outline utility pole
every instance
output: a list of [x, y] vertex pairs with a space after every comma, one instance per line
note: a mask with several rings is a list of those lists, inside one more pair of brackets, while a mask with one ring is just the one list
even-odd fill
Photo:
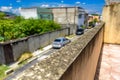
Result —
[[74, 8], [74, 30], [73, 32], [74, 34], [77, 26], [76, 16], [78, 8], [80, 4], [80, 2], [76, 2]]

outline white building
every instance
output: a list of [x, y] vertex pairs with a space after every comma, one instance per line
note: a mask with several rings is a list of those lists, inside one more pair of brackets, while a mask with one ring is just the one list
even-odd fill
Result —
[[20, 15], [24, 17], [26, 19], [30, 18], [41, 19], [53, 20], [53, 15], [51, 10], [49, 9], [41, 8], [35, 7], [31, 7], [33, 8], [22, 8], [20, 12]]

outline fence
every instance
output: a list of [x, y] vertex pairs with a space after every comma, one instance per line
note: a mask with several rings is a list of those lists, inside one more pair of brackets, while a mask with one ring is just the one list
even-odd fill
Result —
[[38, 49], [46, 46], [52, 43], [55, 38], [65, 36], [72, 34], [73, 34], [73, 30], [74, 26], [70, 26], [72, 27], [62, 29], [55, 31], [50, 32], [43, 34], [39, 35], [35, 35], [24, 38], [17, 40], [7, 42], [3, 43], [0, 43], [0, 64], [8, 64], [15, 61], [25, 52], [33, 52]]

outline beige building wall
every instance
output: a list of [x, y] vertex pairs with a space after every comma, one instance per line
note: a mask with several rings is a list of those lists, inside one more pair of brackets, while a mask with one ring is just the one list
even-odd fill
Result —
[[[58, 8], [56, 9], [56, 8], [53, 8], [52, 10], [54, 15], [54, 21], [55, 21], [61, 24], [74, 24], [74, 23], [77, 22], [77, 16], [75, 15], [75, 8]], [[74, 22], [74, 21], [76, 21]], [[75, 20], [76, 19], [76, 20]]]
[[54, 18], [53, 16], [54, 20], [55, 22], [56, 20], [56, 22], [61, 24], [65, 24], [69, 26], [69, 24], [71, 24], [77, 26], [76, 28], [81, 26], [82, 25], [87, 25], [88, 15], [83, 8], [79, 7], [58, 7], [54, 8], [48, 8], [52, 10], [53, 14]]
[[103, 13], [102, 14], [103, 20], [105, 23], [104, 37], [104, 41], [105, 43], [120, 44], [120, 4], [116, 4], [116, 5], [105, 6], [103, 9]]

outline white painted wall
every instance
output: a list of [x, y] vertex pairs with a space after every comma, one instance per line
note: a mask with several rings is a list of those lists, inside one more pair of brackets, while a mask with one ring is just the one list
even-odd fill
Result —
[[20, 14], [22, 16], [26, 19], [31, 18], [37, 18], [37, 8], [27, 8], [25, 9], [21, 9]]

